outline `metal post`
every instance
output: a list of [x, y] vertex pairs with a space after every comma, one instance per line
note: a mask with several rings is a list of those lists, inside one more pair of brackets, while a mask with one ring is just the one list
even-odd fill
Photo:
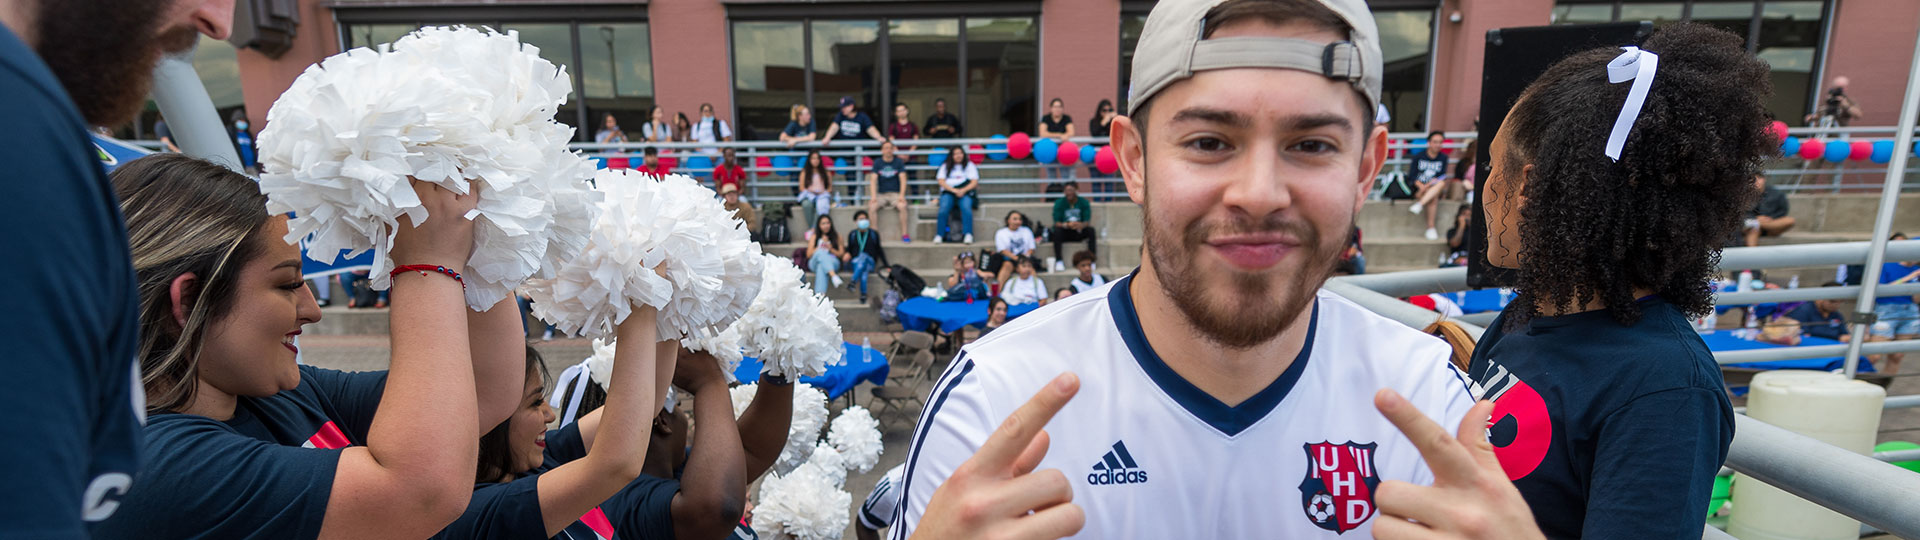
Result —
[[1909, 77], [1900, 114], [1899, 126], [1896, 135], [1893, 155], [1886, 176], [1865, 271], [1862, 282], [1863, 289], [1856, 303], [1856, 311], [1851, 332], [1855, 339], [1850, 340], [1844, 363], [1844, 373], [1849, 379], [1855, 376], [1859, 360], [1861, 343], [1868, 334], [1868, 325], [1872, 322], [1876, 291], [1885, 257], [1884, 251], [1891, 228], [1900, 188], [1913, 141], [1916, 107], [1920, 105], [1920, 38], [1916, 38], [1909, 70]]
[[162, 114], [167, 119], [177, 144], [184, 154], [210, 161], [244, 174], [244, 167], [205, 88], [190, 61], [192, 51], [162, 58], [154, 69], [154, 85], [151, 93]]

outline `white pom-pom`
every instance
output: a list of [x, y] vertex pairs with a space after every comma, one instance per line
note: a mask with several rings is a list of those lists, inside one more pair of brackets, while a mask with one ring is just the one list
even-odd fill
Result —
[[728, 329], [711, 335], [697, 334], [681, 338], [681, 345], [691, 351], [704, 352], [713, 356], [730, 382], [737, 382], [735, 372], [743, 360], [743, 354], [738, 333], [730, 325]]
[[733, 410], [737, 419], [744, 413], [752, 402], [759, 388], [756, 383], [748, 383], [732, 387], [730, 390], [730, 396], [733, 406]]
[[762, 261], [759, 246], [750, 241], [747, 230], [718, 201], [712, 192], [684, 174], [659, 177], [623, 170], [603, 170], [595, 176], [595, 185], [604, 196], [585, 251], [561, 264], [552, 280], [535, 280], [528, 288], [538, 316], [568, 333], [592, 337], [609, 335], [637, 303], [658, 308], [658, 331], [664, 339], [703, 335], [732, 324], [744, 314], [761, 288]]
[[844, 459], [846, 467], [865, 474], [878, 464], [884, 445], [878, 422], [867, 409], [856, 405], [845, 409], [831, 421], [827, 439]]
[[[263, 170], [260, 183], [271, 213], [295, 212], [286, 240], [308, 239], [308, 254], [329, 264], [340, 251], [375, 251], [372, 287], [387, 289], [395, 263], [389, 256], [400, 215], [418, 224], [430, 219], [474, 219], [475, 246], [464, 270], [467, 303], [476, 310], [492, 307], [525, 279], [552, 276], [553, 264], [583, 249], [598, 195], [587, 188], [593, 162], [566, 149], [574, 130], [552, 118], [572, 87], [565, 70], [539, 57], [537, 48], [520, 44], [517, 33], [434, 27], [421, 29], [380, 50], [357, 48], [324, 60], [301, 74], [268, 112], [268, 122], [258, 139]], [[408, 178], [436, 184], [457, 193], [478, 193], [477, 208], [465, 216], [428, 216]]]
[[843, 487], [848, 473], [848, 468], [844, 456], [831, 445], [823, 441], [817, 444], [807, 463], [802, 467], [820, 467], [833, 482], [835, 487]]
[[807, 384], [796, 384], [793, 393], [792, 415], [787, 442], [774, 466], [777, 473], [786, 474], [807, 461], [819, 440], [827, 422], [827, 399], [824, 393]]
[[760, 295], [736, 325], [745, 351], [764, 362], [764, 373], [792, 378], [819, 376], [825, 373], [826, 366], [844, 364], [843, 339], [837, 312], [827, 298], [815, 294], [800, 283], [802, 272], [787, 259], [766, 254]]
[[592, 355], [585, 361], [592, 381], [597, 384], [604, 390], [609, 388], [612, 367], [616, 354], [616, 346], [610, 341], [599, 339], [591, 341]]
[[762, 481], [759, 494], [760, 503], [755, 507], [754, 529], [764, 538], [793, 538], [799, 540], [836, 540], [841, 538], [850, 521], [851, 494], [839, 487], [831, 474], [834, 468], [844, 475], [844, 469], [826, 467], [819, 463], [810, 463], [787, 474], [769, 477]]

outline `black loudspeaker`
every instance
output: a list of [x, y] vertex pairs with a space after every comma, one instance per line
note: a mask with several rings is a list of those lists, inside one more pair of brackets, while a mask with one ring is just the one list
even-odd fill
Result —
[[1468, 285], [1475, 288], [1508, 286], [1517, 281], [1515, 270], [1491, 266], [1487, 254], [1486, 214], [1482, 205], [1492, 155], [1491, 144], [1500, 126], [1514, 103], [1527, 87], [1556, 62], [1573, 54], [1597, 48], [1637, 45], [1653, 32], [1652, 22], [1613, 23], [1493, 29], [1488, 32], [1484, 59], [1480, 115], [1477, 122], [1479, 150], [1476, 154], [1477, 178], [1473, 200], [1473, 220], [1467, 237], [1469, 249]]

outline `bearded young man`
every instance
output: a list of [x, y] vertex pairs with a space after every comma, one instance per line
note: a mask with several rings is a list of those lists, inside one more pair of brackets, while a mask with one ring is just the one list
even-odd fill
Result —
[[0, 6], [0, 126], [0, 157], [10, 173], [0, 183], [0, 200], [17, 202], [0, 215], [0, 230], [16, 231], [0, 240], [0, 251], [21, 256], [10, 271], [11, 292], [0, 296], [0, 333], [7, 345], [10, 374], [0, 382], [0, 436], [10, 441], [0, 455], [13, 471], [0, 479], [0, 539], [87, 539], [87, 524], [112, 516], [138, 465], [144, 401], [135, 355], [139, 335], [135, 279], [123, 219], [87, 133], [89, 126], [114, 126], [130, 121], [145, 103], [155, 62], [164, 54], [190, 50], [201, 34], [224, 40], [230, 30], [234, 0], [6, 0]]
[[1449, 364], [1446, 344], [1321, 290], [1386, 154], [1386, 129], [1371, 120], [1380, 92], [1381, 56], [1373, 20], [1362, 0], [1162, 0], [1147, 19], [1134, 62], [1128, 115], [1113, 122], [1113, 142], [1129, 194], [1145, 214], [1145, 263], [1129, 276], [1031, 313], [966, 347], [934, 387], [908, 453], [897, 538], [1045, 537], [1158, 538], [1368, 538], [1379, 513], [1372, 496], [1382, 482], [1434, 483], [1419, 448], [1375, 409], [1375, 392], [1388, 388], [1405, 397], [1417, 415], [1457, 426], [1475, 405], [1463, 376]]

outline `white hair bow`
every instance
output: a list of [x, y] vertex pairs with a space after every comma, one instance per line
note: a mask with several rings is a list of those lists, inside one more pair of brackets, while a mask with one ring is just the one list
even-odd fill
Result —
[[1605, 151], [1606, 155], [1615, 161], [1619, 159], [1628, 135], [1641, 112], [1657, 67], [1659, 58], [1657, 54], [1631, 46], [1621, 47], [1625, 51], [1607, 64], [1609, 82], [1615, 84], [1630, 81], [1634, 81], [1608, 138]]

